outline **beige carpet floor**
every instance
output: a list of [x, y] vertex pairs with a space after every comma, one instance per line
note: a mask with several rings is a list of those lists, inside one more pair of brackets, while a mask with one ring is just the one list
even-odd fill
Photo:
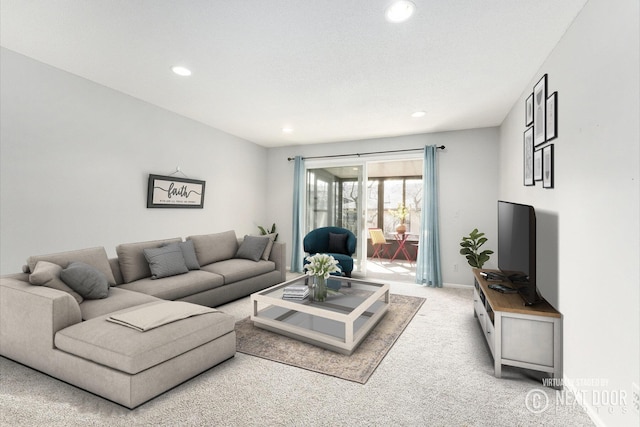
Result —
[[[365, 385], [239, 353], [230, 360], [169, 391], [132, 411], [4, 358], [0, 358], [0, 425], [5, 426], [413, 426], [572, 426], [594, 425], [578, 404], [557, 404], [553, 390], [541, 386], [540, 378], [520, 369], [504, 368], [501, 380], [493, 376], [493, 362], [472, 309], [472, 289], [447, 287], [439, 289], [428, 288], [409, 283], [391, 283], [391, 293], [427, 298], [425, 302]], [[550, 396], [551, 406], [541, 414], [530, 413], [525, 404], [527, 394], [536, 389], [542, 389]], [[251, 313], [251, 304], [247, 297], [221, 307], [239, 321]]]
[[369, 378], [424, 302], [424, 298], [391, 294], [390, 299], [390, 306], [387, 313], [350, 356], [344, 355], [255, 327], [249, 317], [236, 323], [237, 345], [237, 351], [247, 354], [290, 365], [320, 373], [364, 384]]

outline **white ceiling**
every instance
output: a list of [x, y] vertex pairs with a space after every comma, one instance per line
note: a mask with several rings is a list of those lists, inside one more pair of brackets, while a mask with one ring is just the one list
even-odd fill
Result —
[[[494, 126], [499, 125], [531, 80], [546, 70], [538, 70], [587, 0], [415, 0], [416, 12], [410, 21], [395, 25], [384, 20], [384, 10], [391, 0], [1, 0], [0, 5], [0, 44], [4, 47], [266, 147], [316, 143]], [[194, 74], [187, 78], [175, 76], [169, 68], [177, 64], [188, 66]], [[415, 119], [409, 115], [416, 110], [426, 110], [426, 117]], [[293, 127], [292, 134], [282, 134], [282, 127]]]

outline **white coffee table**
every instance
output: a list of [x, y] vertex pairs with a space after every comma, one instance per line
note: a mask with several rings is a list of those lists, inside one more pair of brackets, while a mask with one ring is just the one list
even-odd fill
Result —
[[306, 284], [309, 276], [301, 276], [292, 280], [271, 287], [251, 295], [253, 307], [251, 318], [255, 326], [331, 350], [344, 354], [350, 355], [386, 313], [390, 304], [388, 284], [349, 278], [335, 277], [328, 278], [328, 285], [336, 287], [340, 284], [339, 295], [329, 295], [324, 302], [311, 301], [307, 299], [299, 301], [282, 298], [284, 288], [290, 285]]

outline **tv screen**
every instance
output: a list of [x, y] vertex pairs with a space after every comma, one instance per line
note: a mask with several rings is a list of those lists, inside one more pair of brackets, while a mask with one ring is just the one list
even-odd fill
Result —
[[502, 201], [498, 201], [498, 267], [501, 272], [512, 284], [527, 305], [535, 304], [538, 300], [536, 288], [536, 222], [535, 211], [532, 206]]

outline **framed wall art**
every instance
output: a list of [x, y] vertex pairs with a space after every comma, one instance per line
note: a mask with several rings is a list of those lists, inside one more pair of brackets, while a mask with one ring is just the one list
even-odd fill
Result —
[[543, 188], [553, 188], [554, 184], [554, 163], [553, 148], [553, 144], [550, 144], [542, 149], [542, 156], [543, 160], [542, 164], [543, 174]]
[[529, 95], [530, 96], [526, 99], [525, 106], [525, 126], [530, 126], [533, 122], [533, 93]]
[[148, 183], [147, 208], [203, 208], [204, 204], [205, 181], [183, 178], [149, 174]]
[[557, 118], [557, 92], [553, 92], [547, 99], [546, 104], [546, 142], [556, 138], [558, 132], [557, 127], [558, 123]]
[[524, 132], [523, 149], [523, 157], [524, 163], [523, 167], [524, 175], [524, 186], [531, 186], [535, 184], [534, 179], [534, 152], [533, 135], [534, 129], [531, 127]]
[[533, 96], [534, 132], [534, 144], [538, 146], [546, 141], [546, 118], [547, 90], [547, 75], [545, 74], [535, 86]]
[[543, 177], [542, 166], [542, 149], [539, 149], [534, 151], [534, 155], [533, 160], [534, 164], [533, 171], [534, 169], [533, 175], [534, 173], [534, 181], [542, 181]]

